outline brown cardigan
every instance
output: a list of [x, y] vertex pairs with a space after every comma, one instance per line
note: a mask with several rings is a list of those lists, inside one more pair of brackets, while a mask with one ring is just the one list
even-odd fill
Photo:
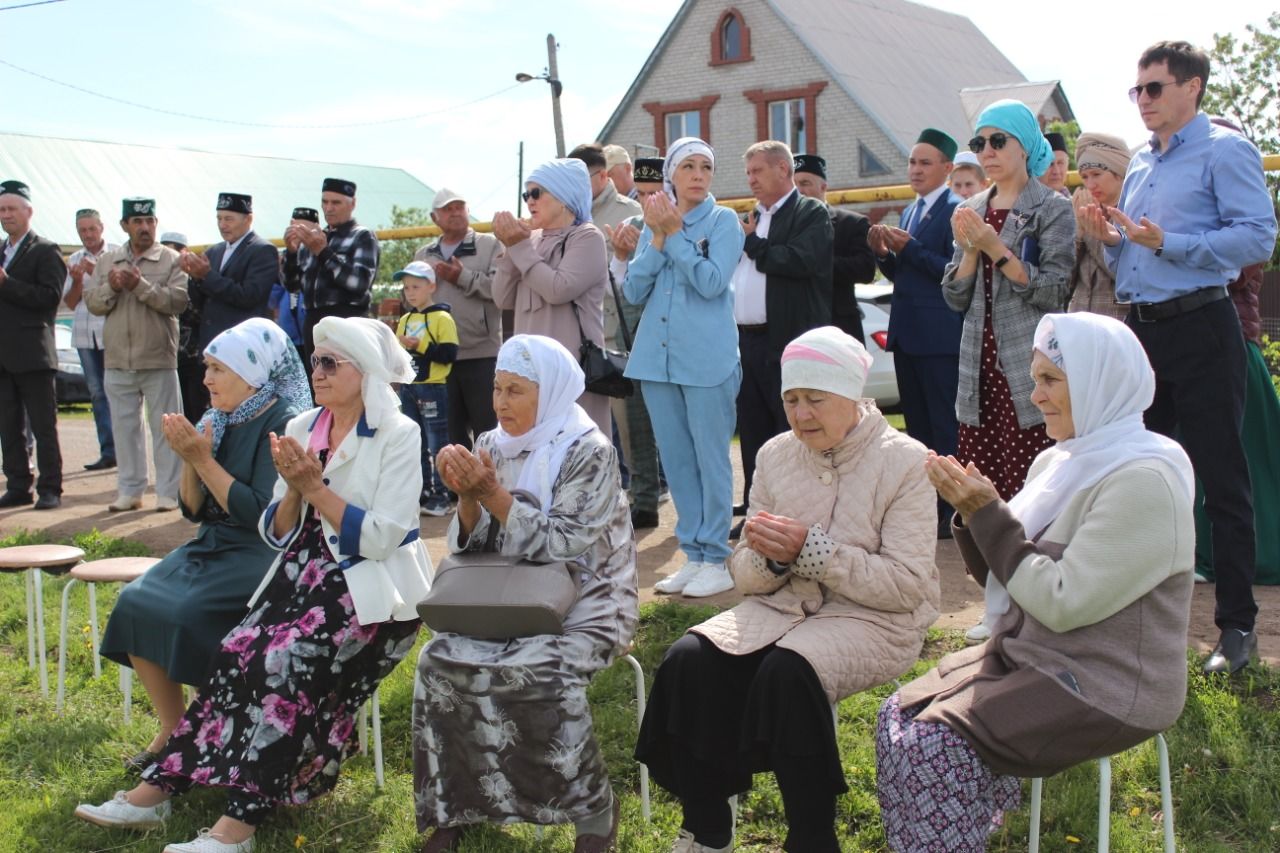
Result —
[[989, 642], [945, 657], [935, 669], [900, 690], [902, 708], [928, 703], [915, 719], [945, 724], [963, 736], [995, 772], [1028, 777], [1051, 775], [1086, 760], [1113, 754], [1139, 743], [1171, 725], [1180, 714], [1186, 694], [1186, 645], [1194, 553], [1194, 527], [1190, 501], [1170, 468], [1155, 460], [1140, 460], [1120, 468], [1074, 498], [1035, 544], [1004, 502], [996, 501], [972, 515], [969, 528], [956, 527], [956, 538], [971, 573], [983, 579], [990, 570], [1009, 588], [1012, 605], [997, 621]]

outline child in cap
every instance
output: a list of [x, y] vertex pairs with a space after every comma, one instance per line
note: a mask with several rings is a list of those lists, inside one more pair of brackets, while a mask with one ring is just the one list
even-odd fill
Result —
[[446, 381], [458, 353], [458, 335], [449, 304], [435, 302], [437, 286], [434, 269], [427, 262], [415, 261], [393, 274], [393, 281], [402, 283], [408, 311], [399, 318], [396, 331], [397, 337], [413, 359], [416, 371], [415, 381], [400, 387], [403, 413], [419, 424], [422, 434], [422, 458], [423, 492], [419, 503], [423, 515], [444, 516], [450, 509], [450, 496], [436, 469], [435, 456], [448, 442]]

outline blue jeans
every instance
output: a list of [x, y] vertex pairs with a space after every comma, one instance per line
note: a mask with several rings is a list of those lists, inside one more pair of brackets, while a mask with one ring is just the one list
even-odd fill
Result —
[[115, 460], [116, 456], [109, 406], [103, 382], [105, 364], [103, 350], [92, 348], [77, 349], [91, 399], [91, 406], [100, 447], [100, 458]]
[[409, 418], [419, 425], [422, 436], [422, 452], [423, 498], [428, 499], [448, 499], [449, 493], [440, 478], [434, 461], [436, 455], [448, 442], [447, 389], [444, 383], [434, 384], [402, 384], [400, 393], [402, 409]]

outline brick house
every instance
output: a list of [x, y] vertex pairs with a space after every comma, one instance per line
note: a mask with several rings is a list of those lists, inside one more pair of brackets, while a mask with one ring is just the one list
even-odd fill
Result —
[[938, 126], [962, 142], [970, 137], [976, 109], [1000, 97], [1020, 97], [1046, 121], [1074, 117], [1058, 82], [1030, 83], [967, 18], [904, 0], [685, 0], [598, 137], [643, 154], [662, 151], [681, 135], [700, 135], [716, 149], [719, 163], [712, 190], [719, 199], [748, 196], [740, 155], [751, 143], [768, 138], [784, 139], [797, 153], [818, 153], [827, 159], [830, 187], [838, 189], [906, 183], [907, 157], [920, 128]]

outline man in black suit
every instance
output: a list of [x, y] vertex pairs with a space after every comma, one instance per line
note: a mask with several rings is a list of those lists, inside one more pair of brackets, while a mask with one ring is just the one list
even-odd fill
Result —
[[[252, 230], [252, 196], [243, 194], [225, 192], [219, 194], [217, 202], [217, 225], [224, 242], [212, 246], [203, 254], [183, 250], [179, 262], [180, 267], [189, 277], [188, 293], [192, 304], [198, 307], [200, 319], [198, 345], [200, 352], [220, 333], [251, 317], [270, 317], [269, 302], [272, 286], [280, 277], [276, 247]], [[201, 380], [184, 389], [184, 401], [189, 401], [189, 390], [202, 405], [199, 411], [186, 411], [188, 418], [194, 421], [200, 418], [208, 405], [208, 393]]]
[[67, 271], [57, 244], [39, 236], [29, 228], [33, 210], [29, 186], [19, 181], [0, 181], [0, 224], [7, 238], [0, 246], [0, 446], [7, 489], [0, 496], [0, 508], [31, 504], [33, 479], [24, 433], [24, 416], [35, 434], [38, 470], [36, 510], [58, 508], [62, 489], [62, 463], [56, 425], [55, 377], [57, 364], [53, 325]]
[[[743, 255], [733, 275], [735, 320], [738, 326], [742, 377], [737, 403], [738, 432], [745, 480], [744, 503], [748, 501], [758, 449], [768, 440], [788, 428], [782, 404], [780, 363], [783, 348], [802, 332], [831, 323], [833, 242], [833, 227], [826, 203], [798, 194], [794, 181], [794, 159], [787, 144], [771, 139], [751, 145], [744, 156], [749, 187], [759, 204], [744, 220], [745, 241]], [[745, 505], [734, 509], [745, 515]]]
[[[832, 324], [865, 344], [861, 313], [856, 301], [855, 284], [873, 282], [876, 274], [876, 262], [867, 240], [871, 222], [865, 215], [827, 205], [834, 231], [832, 281]], [[816, 199], [826, 204], [827, 184], [825, 159], [815, 154], [800, 154], [795, 157], [795, 185], [801, 195]]]

